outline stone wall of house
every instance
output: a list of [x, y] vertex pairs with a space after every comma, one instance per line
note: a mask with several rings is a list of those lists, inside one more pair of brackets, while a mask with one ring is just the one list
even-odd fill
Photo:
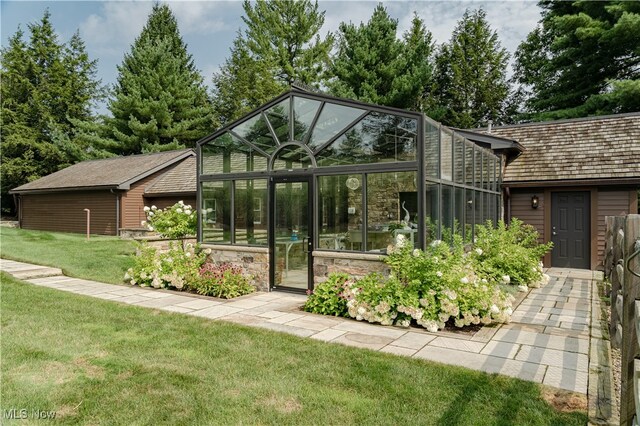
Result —
[[269, 253], [268, 248], [264, 247], [230, 246], [226, 245], [201, 244], [203, 249], [210, 249], [211, 253], [208, 255], [207, 262], [220, 263], [224, 262], [242, 266], [248, 274], [253, 275], [254, 284], [258, 291], [269, 291]]
[[364, 253], [330, 252], [328, 251], [313, 251], [314, 284], [318, 284], [326, 280], [329, 274], [336, 272], [348, 274], [353, 277], [360, 278], [372, 272], [379, 272], [386, 276], [390, 271], [388, 266], [383, 262], [384, 256]]

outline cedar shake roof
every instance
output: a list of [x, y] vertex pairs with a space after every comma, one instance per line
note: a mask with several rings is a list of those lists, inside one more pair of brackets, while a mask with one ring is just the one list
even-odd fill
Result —
[[84, 161], [18, 187], [9, 192], [14, 193], [41, 192], [53, 192], [84, 189], [90, 190], [97, 189], [115, 189], [128, 190], [131, 184], [188, 157], [196, 155], [191, 149], [155, 153], [116, 157], [104, 159]]
[[503, 179], [505, 183], [538, 181], [631, 179], [640, 181], [640, 112], [634, 113], [535, 123], [497, 127], [492, 128], [492, 135], [515, 140], [525, 148], [521, 155], [508, 165]]
[[160, 176], [152, 182], [145, 190], [145, 196], [157, 196], [161, 195], [185, 193], [196, 194], [196, 157], [189, 157], [170, 170]]

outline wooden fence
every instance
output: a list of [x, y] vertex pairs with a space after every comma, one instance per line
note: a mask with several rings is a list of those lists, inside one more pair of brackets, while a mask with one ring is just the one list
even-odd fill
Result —
[[640, 423], [640, 348], [639, 344], [640, 328], [640, 215], [629, 215], [625, 217], [606, 217], [605, 275], [611, 283], [611, 308], [610, 330], [611, 342], [614, 347], [620, 347], [622, 352], [621, 377], [620, 425], [631, 425]]

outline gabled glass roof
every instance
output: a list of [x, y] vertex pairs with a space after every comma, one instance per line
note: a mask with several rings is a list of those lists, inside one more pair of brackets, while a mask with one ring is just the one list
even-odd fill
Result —
[[[213, 147], [244, 152], [248, 150], [259, 156], [270, 157], [274, 168], [282, 167], [275, 159], [289, 163], [286, 157], [295, 157], [303, 168], [315, 166], [316, 160], [319, 167], [327, 166], [383, 162], [416, 161], [417, 127], [418, 117], [381, 112], [360, 103], [351, 106], [346, 102], [292, 91], [285, 97], [279, 99], [237, 122], [218, 132], [218, 136], [204, 144], [205, 151], [213, 153]], [[284, 148], [285, 143], [294, 146]]]

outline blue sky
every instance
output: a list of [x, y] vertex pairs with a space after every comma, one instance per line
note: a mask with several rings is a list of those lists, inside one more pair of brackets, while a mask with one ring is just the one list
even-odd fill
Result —
[[[20, 24], [26, 31], [27, 24], [38, 21], [46, 8], [50, 10], [54, 27], [62, 41], [66, 41], [78, 29], [91, 58], [98, 59], [98, 75], [104, 84], [113, 84], [118, 76], [116, 68], [143, 26], [153, 3], [148, 1], [12, 1], [0, 0], [1, 38], [3, 47]], [[540, 17], [540, 10], [535, 1], [389, 1], [383, 2], [392, 17], [398, 20], [401, 31], [408, 29], [414, 10], [422, 17], [438, 44], [448, 40], [455, 25], [467, 8], [483, 8], [492, 27], [497, 31], [503, 46], [513, 53], [518, 45], [535, 26]], [[181, 33], [206, 83], [210, 86], [212, 74], [224, 63], [237, 31], [242, 28], [242, 5], [240, 1], [167, 1], [177, 18]], [[360, 22], [368, 20], [377, 2], [347, 1], [319, 1], [320, 8], [326, 11], [323, 34], [329, 31], [335, 32], [342, 21]], [[103, 105], [99, 110], [104, 111]]]

